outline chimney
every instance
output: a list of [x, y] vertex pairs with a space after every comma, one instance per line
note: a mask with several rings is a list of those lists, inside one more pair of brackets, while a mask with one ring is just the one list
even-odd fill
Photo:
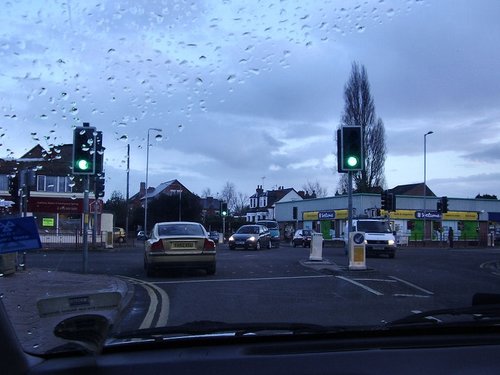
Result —
[[145, 196], [146, 190], [145, 186], [145, 182], [141, 182], [140, 185], [140, 192], [139, 190], [140, 196]]

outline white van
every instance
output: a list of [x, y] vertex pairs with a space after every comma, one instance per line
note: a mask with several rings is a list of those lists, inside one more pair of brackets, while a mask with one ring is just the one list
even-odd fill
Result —
[[[359, 231], [365, 233], [365, 237], [366, 255], [387, 255], [391, 258], [395, 257], [397, 245], [394, 233], [391, 228], [389, 221], [382, 219], [352, 219], [352, 231]], [[346, 225], [344, 235], [344, 239], [347, 243], [348, 238], [347, 223]]]

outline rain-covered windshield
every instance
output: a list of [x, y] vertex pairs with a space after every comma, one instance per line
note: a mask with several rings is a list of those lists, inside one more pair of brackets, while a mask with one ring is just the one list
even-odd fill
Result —
[[[500, 150], [500, 1], [492, 0], [33, 0], [0, 0], [0, 298], [26, 351], [37, 354], [66, 348], [68, 340], [54, 335], [54, 328], [69, 316], [95, 314], [106, 317], [112, 328], [105, 336], [205, 322], [213, 333], [216, 322], [236, 324], [296, 324], [374, 328], [418, 312], [470, 305], [474, 293], [499, 294], [500, 196], [499, 154]], [[158, 241], [157, 237], [214, 234], [211, 240], [186, 238]]]

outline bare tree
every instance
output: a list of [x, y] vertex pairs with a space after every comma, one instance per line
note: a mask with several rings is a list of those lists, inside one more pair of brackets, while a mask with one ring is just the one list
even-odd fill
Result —
[[[340, 126], [361, 126], [363, 131], [363, 143], [365, 159], [365, 166], [364, 170], [353, 174], [353, 178], [355, 186], [355, 190], [359, 192], [374, 192], [380, 190], [385, 184], [384, 168], [386, 155], [385, 136], [385, 128], [382, 120], [376, 117], [374, 101], [370, 91], [370, 86], [367, 73], [364, 66], [360, 66], [355, 61], [352, 65], [352, 69], [350, 77], [344, 88], [344, 97], [345, 103]], [[339, 182], [339, 189], [342, 193], [347, 190], [347, 174], [343, 174]]]
[[208, 187], [206, 188], [202, 191], [201, 197], [204, 198], [211, 197], [213, 196], [210, 188]]
[[226, 202], [227, 202], [228, 206], [228, 209], [232, 212], [234, 212], [236, 204], [236, 188], [234, 184], [234, 183], [228, 181], [224, 186], [221, 193], [221, 199]]
[[234, 214], [240, 216], [242, 216], [246, 214], [249, 204], [249, 199], [248, 195], [240, 192], [238, 192], [235, 201]]
[[328, 191], [326, 187], [321, 186], [321, 185], [318, 180], [317, 180], [313, 182], [309, 181], [302, 186], [302, 190], [309, 194], [310, 195], [314, 194], [319, 198], [325, 197], [328, 195]]

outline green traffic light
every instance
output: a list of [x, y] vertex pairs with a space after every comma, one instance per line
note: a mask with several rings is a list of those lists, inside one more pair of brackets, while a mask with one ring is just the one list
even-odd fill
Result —
[[358, 166], [359, 163], [357, 158], [354, 156], [349, 156], [347, 159], [347, 165], [350, 167], [354, 167]]
[[84, 171], [88, 170], [90, 169], [90, 165], [89, 161], [84, 159], [79, 159], [76, 164], [79, 170]]

